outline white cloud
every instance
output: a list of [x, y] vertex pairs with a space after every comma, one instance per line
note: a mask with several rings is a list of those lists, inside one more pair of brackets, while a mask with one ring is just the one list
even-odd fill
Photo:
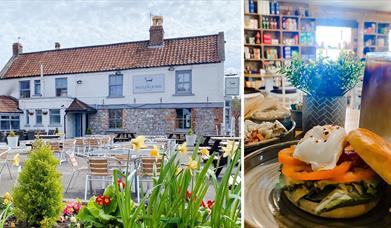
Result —
[[221, 0], [211, 1], [203, 0], [185, 1], [174, 0], [134, 1], [101, 1], [16, 1], [0, 3], [0, 67], [1, 69], [12, 55], [12, 45], [20, 36], [25, 52], [45, 50], [54, 48], [54, 42], [60, 42], [63, 47], [71, 47], [104, 44], [148, 39], [149, 19], [150, 13], [164, 16], [165, 37], [177, 37], [212, 34], [224, 31], [226, 42], [226, 68], [240, 73], [241, 49], [241, 16], [239, 0]]

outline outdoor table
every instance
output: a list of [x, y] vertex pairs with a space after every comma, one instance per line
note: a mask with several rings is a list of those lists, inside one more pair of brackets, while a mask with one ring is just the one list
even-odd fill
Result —
[[45, 139], [56, 139], [60, 137], [59, 135], [35, 135], [36, 138]]
[[117, 133], [114, 139], [113, 138], [114, 142], [128, 142], [132, 139], [135, 138], [135, 133], [131, 132], [120, 132], [118, 133]]
[[218, 136], [216, 137], [211, 137], [212, 140], [221, 140], [219, 141], [228, 140], [226, 141], [231, 140], [236, 141], [241, 140], [241, 137], [237, 137], [223, 136]]

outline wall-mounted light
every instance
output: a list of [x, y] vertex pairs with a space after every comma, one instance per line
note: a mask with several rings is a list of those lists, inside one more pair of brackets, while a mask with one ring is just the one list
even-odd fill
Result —
[[171, 66], [167, 69], [170, 71], [174, 71], [175, 69], [175, 67], [173, 66]]
[[82, 84], [84, 82], [81, 80], [77, 80], [77, 84]]
[[122, 75], [121, 71], [117, 71], [116, 70], [115, 75]]

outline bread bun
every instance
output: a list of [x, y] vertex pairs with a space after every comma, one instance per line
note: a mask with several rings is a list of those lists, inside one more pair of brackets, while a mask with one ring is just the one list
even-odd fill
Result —
[[388, 168], [391, 167], [391, 144], [389, 143], [382, 137], [369, 130], [360, 128], [350, 132], [347, 137], [347, 141], [351, 144], [357, 154], [380, 176], [389, 184], [391, 185], [391, 173]]
[[299, 208], [307, 212], [316, 216], [318, 216], [326, 218], [350, 218], [357, 217], [364, 214], [368, 212], [375, 207], [378, 203], [380, 199], [374, 199], [374, 200], [367, 203], [360, 204], [352, 206], [348, 206], [334, 209], [330, 211], [324, 212], [320, 214], [315, 213], [315, 209], [319, 204], [315, 202], [307, 200], [303, 198], [296, 202], [294, 201], [292, 196], [291, 196], [290, 192], [286, 191], [283, 191], [290, 202]]

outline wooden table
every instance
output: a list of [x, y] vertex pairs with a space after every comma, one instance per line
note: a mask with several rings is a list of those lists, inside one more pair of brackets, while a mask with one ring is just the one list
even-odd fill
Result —
[[236, 137], [222, 136], [219, 136], [215, 137], [211, 137], [212, 140], [221, 140], [219, 141], [228, 140], [232, 140], [234, 141], [241, 140], [241, 137]]

